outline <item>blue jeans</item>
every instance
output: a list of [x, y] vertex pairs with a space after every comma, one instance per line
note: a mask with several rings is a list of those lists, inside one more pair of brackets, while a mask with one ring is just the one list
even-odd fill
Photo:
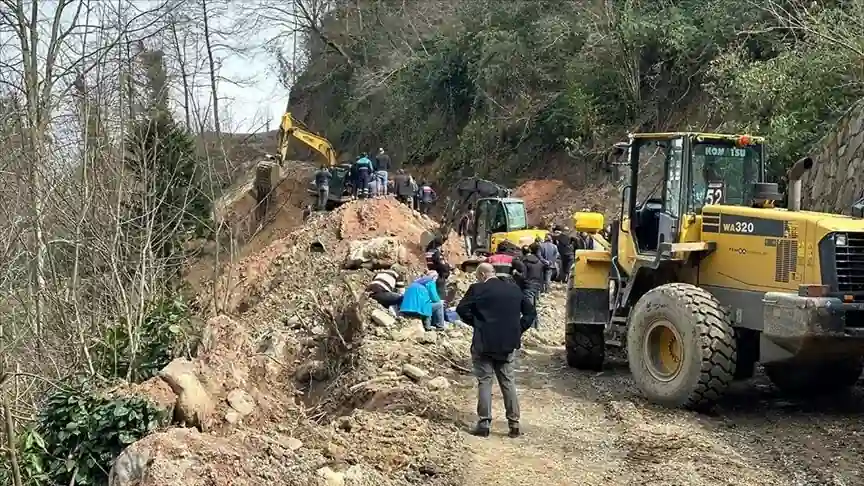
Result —
[[446, 327], [444, 315], [444, 311], [443, 302], [431, 303], [432, 309], [432, 315], [429, 317], [424, 317], [423, 324], [425, 330], [432, 330], [433, 328], [442, 329]]
[[387, 195], [388, 172], [383, 170], [376, 171], [376, 176], [379, 182], [379, 188], [378, 195]]

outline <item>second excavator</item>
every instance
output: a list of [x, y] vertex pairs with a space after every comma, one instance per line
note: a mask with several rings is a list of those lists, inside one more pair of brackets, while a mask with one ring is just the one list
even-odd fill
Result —
[[[527, 211], [523, 200], [512, 196], [512, 190], [485, 179], [473, 177], [463, 179], [455, 185], [448, 198], [438, 232], [442, 235], [449, 235], [456, 224], [472, 210], [475, 212], [465, 229], [466, 238], [465, 245], [469, 259], [459, 265], [465, 271], [481, 261], [475, 256], [481, 257], [495, 252], [499, 244], [506, 240], [522, 247], [546, 236], [547, 231], [532, 227], [528, 224]], [[426, 244], [434, 235], [428, 232], [421, 243]]]

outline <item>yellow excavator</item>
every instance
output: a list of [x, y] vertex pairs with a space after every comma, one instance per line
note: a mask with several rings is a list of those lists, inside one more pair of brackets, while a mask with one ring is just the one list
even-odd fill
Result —
[[461, 179], [453, 187], [436, 232], [426, 232], [421, 237], [421, 244], [424, 248], [435, 234], [449, 235], [453, 228], [470, 210], [474, 209], [474, 217], [465, 229], [464, 244], [468, 259], [460, 263], [460, 268], [464, 271], [469, 271], [484, 260], [485, 255], [493, 254], [504, 240], [520, 247], [531, 245], [537, 238], [544, 239], [548, 231], [528, 225], [527, 211], [523, 200], [512, 196], [512, 190], [487, 180], [474, 177]]
[[769, 379], [782, 391], [811, 394], [841, 391], [857, 383], [864, 365], [864, 204], [856, 203], [852, 217], [800, 210], [801, 176], [814, 165], [809, 157], [796, 162], [787, 174], [787, 208], [774, 207], [783, 198], [776, 184], [765, 182], [765, 139], [756, 136], [682, 132], [678, 133], [634, 133], [615, 148], [627, 161], [617, 163], [629, 170], [629, 183], [623, 188], [619, 216], [612, 222], [609, 242], [597, 234], [604, 222], [598, 213], [574, 213], [574, 229], [594, 233], [595, 249], [576, 251], [567, 301], [566, 350], [570, 366], [595, 370], [602, 368], [607, 346], [625, 347], [635, 384], [650, 401], [671, 407], [708, 408], [725, 392], [732, 381], [752, 377], [756, 363], [762, 364]]
[[[351, 163], [339, 163], [337, 153], [328, 139], [313, 132], [289, 112], [285, 112], [282, 117], [278, 137], [278, 149], [279, 165], [283, 167], [287, 159], [291, 139], [298, 140], [320, 155], [324, 159], [324, 163], [330, 170], [332, 174], [327, 209], [331, 209], [351, 200], [352, 189], [350, 175]], [[309, 195], [318, 195], [313, 181], [308, 189]]]

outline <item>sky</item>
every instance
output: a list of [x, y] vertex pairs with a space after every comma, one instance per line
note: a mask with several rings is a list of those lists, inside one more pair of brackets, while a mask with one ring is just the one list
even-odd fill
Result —
[[[218, 91], [230, 116], [230, 124], [226, 129], [243, 133], [268, 130], [267, 122], [270, 130], [277, 129], [281, 117], [287, 105], [289, 92], [280, 82], [276, 74], [275, 61], [271, 55], [263, 52], [254, 52], [249, 55], [225, 54], [221, 72], [223, 77], [231, 79], [244, 79], [241, 86], [226, 82], [219, 84]], [[256, 34], [246, 40], [251, 46], [259, 45], [279, 35], [278, 28], [263, 28], [256, 30]]]
[[[288, 101], [288, 89], [281, 84], [276, 74], [274, 55], [259, 48], [267, 41], [279, 37], [286, 25], [279, 26], [265, 23], [241, 38], [224, 39], [225, 43], [248, 48], [243, 56], [224, 49], [217, 50], [217, 57], [221, 58], [220, 76], [226, 79], [243, 81], [240, 85], [225, 81], [218, 82], [218, 89], [223, 131], [245, 133], [271, 130], [276, 128]], [[254, 10], [254, 0], [237, 0], [223, 17], [214, 19], [214, 29], [220, 28], [219, 22], [227, 23], [248, 17]], [[5, 28], [0, 30], [0, 51], [4, 51], [0, 58], [20, 58], [16, 40], [11, 32]], [[197, 74], [198, 83], [208, 83], [194, 92], [199, 109], [209, 109], [211, 104], [208, 73]], [[57, 4], [57, 0], [40, 0], [42, 35], [47, 39], [51, 19]], [[151, 9], [162, 4], [165, 0], [130, 0], [135, 8], [142, 10]], [[282, 35], [281, 43], [284, 49], [292, 49], [292, 38]], [[78, 1], [88, 4], [88, 0], [77, 0], [65, 12], [70, 19]], [[180, 90], [180, 80], [174, 80], [174, 90]], [[176, 100], [182, 99], [182, 95], [176, 93], [171, 97]], [[176, 106], [179, 115], [183, 107]], [[284, 0], [289, 6], [291, 0]], [[89, 0], [91, 6], [95, 0]]]

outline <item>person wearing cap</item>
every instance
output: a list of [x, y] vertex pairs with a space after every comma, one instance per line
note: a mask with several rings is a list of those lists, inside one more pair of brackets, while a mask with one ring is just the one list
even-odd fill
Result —
[[357, 175], [357, 181], [356, 196], [360, 198], [365, 198], [369, 196], [369, 185], [373, 171], [373, 165], [366, 153], [362, 153], [360, 158], [353, 164]]
[[378, 153], [376, 157], [376, 162], [375, 166], [376, 170], [375, 174], [379, 187], [379, 195], [387, 196], [388, 186], [388, 178], [391, 165], [391, 159], [385, 152], [384, 148], [382, 147], [378, 149]]
[[371, 298], [387, 309], [400, 306], [404, 297], [400, 293], [396, 292], [400, 278], [398, 272], [388, 268], [377, 273], [371, 282], [367, 285], [366, 290]]

